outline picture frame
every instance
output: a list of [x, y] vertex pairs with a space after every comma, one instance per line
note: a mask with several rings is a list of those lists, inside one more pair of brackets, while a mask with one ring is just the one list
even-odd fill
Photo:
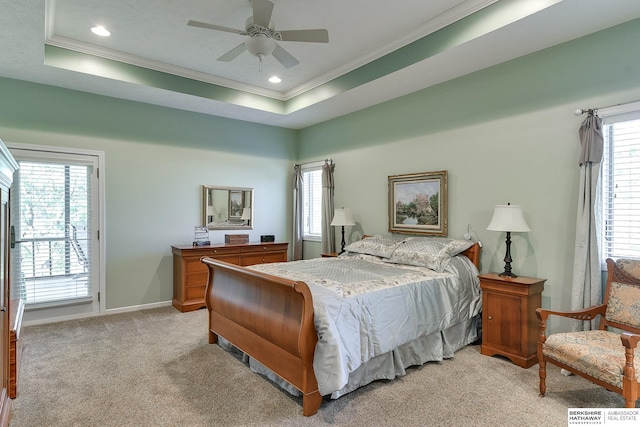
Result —
[[229, 210], [228, 208], [229, 215], [229, 219], [235, 219], [239, 220], [241, 219], [244, 203], [244, 192], [240, 190], [230, 190], [229, 193]]
[[388, 176], [388, 203], [389, 233], [404, 233], [446, 237], [448, 232], [447, 208], [448, 198], [448, 183], [447, 170], [442, 171], [408, 174]]

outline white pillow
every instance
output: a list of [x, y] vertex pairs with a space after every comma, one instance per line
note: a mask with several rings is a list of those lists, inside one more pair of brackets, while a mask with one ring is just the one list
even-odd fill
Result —
[[416, 238], [408, 238], [399, 246], [395, 249], [389, 258], [388, 262], [409, 265], [426, 267], [438, 272], [442, 272], [448, 264], [451, 257], [459, 254], [473, 245], [473, 241], [444, 238], [430, 237], [418, 237]]
[[376, 235], [376, 236], [367, 237], [352, 243], [345, 247], [345, 251], [371, 255], [377, 256], [385, 258], [389, 258], [394, 251], [404, 240], [404, 238], [389, 236]]

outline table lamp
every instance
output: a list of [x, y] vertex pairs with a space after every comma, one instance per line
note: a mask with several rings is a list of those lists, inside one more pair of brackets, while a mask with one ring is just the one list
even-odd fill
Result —
[[340, 254], [344, 252], [345, 244], [345, 226], [351, 226], [355, 225], [350, 209], [340, 208], [335, 208], [333, 219], [330, 225], [333, 226], [340, 226], [342, 231], [341, 250]]
[[500, 276], [511, 277], [518, 277], [511, 271], [511, 264], [512, 260], [510, 252], [511, 240], [511, 232], [529, 232], [530, 230], [523, 216], [522, 206], [518, 205], [512, 205], [509, 203], [506, 205], [495, 205], [493, 216], [487, 230], [494, 231], [502, 231], [506, 232], [506, 254], [504, 260], [505, 263], [504, 272], [499, 274]]

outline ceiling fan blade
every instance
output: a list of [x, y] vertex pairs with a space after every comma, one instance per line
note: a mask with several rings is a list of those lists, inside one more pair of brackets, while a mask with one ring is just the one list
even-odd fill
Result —
[[253, 10], [253, 22], [257, 25], [268, 29], [271, 18], [274, 5], [275, 4], [268, 0], [252, 0]]
[[286, 69], [290, 68], [298, 64], [300, 62], [283, 48], [280, 45], [276, 44], [275, 48], [272, 54]]
[[247, 35], [246, 31], [216, 25], [192, 20], [189, 20], [187, 25], [197, 27], [233, 33], [241, 35]]
[[228, 62], [233, 60], [234, 59], [246, 50], [246, 46], [244, 42], [226, 53], [219, 57], [217, 60], [220, 61]]
[[321, 43], [329, 43], [328, 31], [325, 29], [309, 29], [307, 30], [295, 30], [279, 31], [275, 34], [279, 34], [278, 40], [287, 41], [314, 42]]

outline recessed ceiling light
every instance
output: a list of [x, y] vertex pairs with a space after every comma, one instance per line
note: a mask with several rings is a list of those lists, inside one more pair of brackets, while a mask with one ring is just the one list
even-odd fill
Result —
[[276, 76], [273, 76], [269, 78], [268, 81], [272, 83], [280, 83], [282, 79]]
[[91, 31], [95, 34], [99, 36], [105, 37], [110, 36], [111, 33], [104, 27], [102, 26], [95, 26], [91, 28]]

